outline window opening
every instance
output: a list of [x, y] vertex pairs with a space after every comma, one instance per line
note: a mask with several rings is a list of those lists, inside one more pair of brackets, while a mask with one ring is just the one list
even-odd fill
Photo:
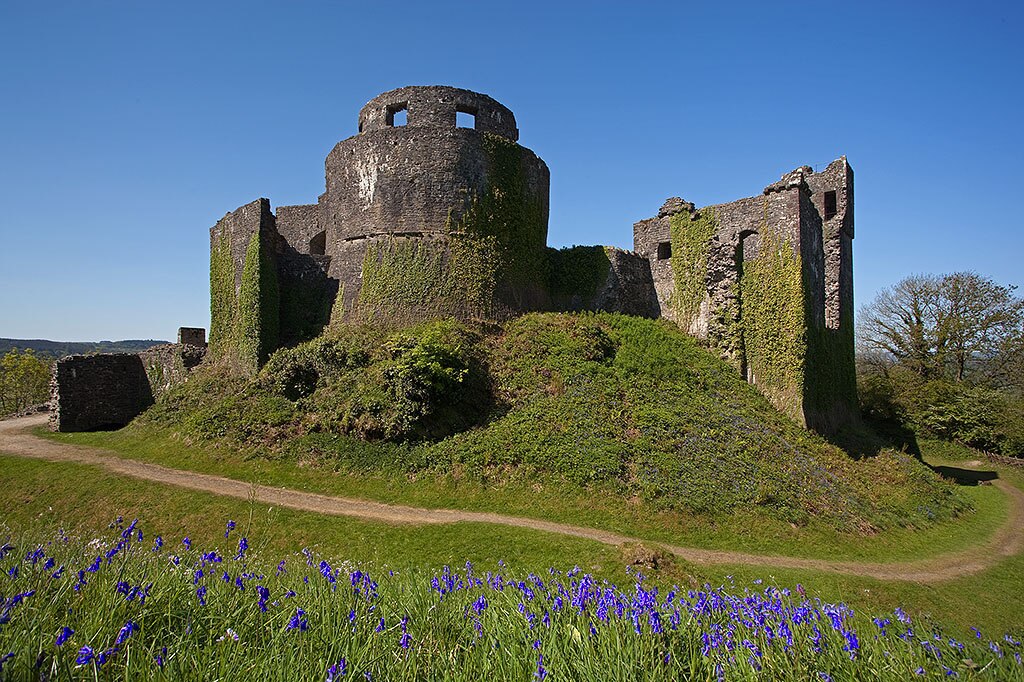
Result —
[[671, 242], [659, 242], [657, 249], [657, 260], [665, 260], [670, 259], [672, 254]]
[[326, 249], [326, 231], [321, 231], [310, 240], [309, 245], [309, 251], [310, 255], [325, 255]]
[[475, 129], [476, 125], [476, 113], [459, 110], [456, 114], [456, 127], [463, 128]]
[[829, 220], [837, 214], [837, 195], [835, 191], [826, 191], [824, 194], [824, 219]]
[[408, 120], [406, 103], [399, 103], [388, 107], [386, 121], [388, 126], [395, 127], [399, 127], [407, 125]]

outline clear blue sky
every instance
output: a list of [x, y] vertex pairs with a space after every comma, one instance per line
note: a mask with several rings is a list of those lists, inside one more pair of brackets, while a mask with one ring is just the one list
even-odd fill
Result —
[[263, 195], [277, 205], [312, 203], [323, 190], [323, 159], [336, 142], [354, 134], [359, 107], [378, 93], [404, 85], [447, 84], [487, 93], [515, 111], [523, 143], [546, 160], [552, 174], [549, 243], [632, 245], [631, 223], [654, 214], [667, 196], [679, 195], [702, 206], [752, 195], [799, 164], [819, 167], [845, 153], [856, 172], [855, 280], [858, 305], [907, 274], [972, 269], [1005, 284], [1023, 284], [1024, 109], [1024, 10], [1015, 2], [684, 3], [436, 2], [48, 2], [0, 0], [0, 337], [70, 339], [171, 338], [179, 325], [208, 326], [208, 229], [226, 212]]

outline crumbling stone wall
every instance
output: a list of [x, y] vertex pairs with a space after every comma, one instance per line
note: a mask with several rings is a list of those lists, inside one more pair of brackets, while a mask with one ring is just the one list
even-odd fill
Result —
[[[189, 373], [203, 361], [207, 346], [179, 343], [156, 346], [137, 354], [99, 354], [66, 356], [55, 363], [51, 379], [50, 428], [61, 432], [103, 430], [123, 427], [153, 404], [167, 390], [187, 380]], [[199, 341], [205, 337], [205, 330], [198, 328], [180, 328], [179, 337]]]
[[662, 315], [674, 320], [690, 333], [707, 341], [779, 407], [807, 425], [828, 432], [855, 415], [856, 401], [852, 337], [852, 171], [843, 157], [818, 174], [808, 167], [800, 167], [764, 189], [762, 195], [700, 209], [676, 197], [668, 200], [656, 217], [638, 222], [634, 227], [635, 251], [650, 261], [654, 289]]
[[[211, 229], [211, 353], [255, 370], [276, 347], [317, 336], [328, 323], [360, 321], [408, 323], [431, 317], [501, 319], [530, 310], [603, 310], [669, 318], [716, 349], [780, 408], [807, 424], [829, 430], [855, 409], [852, 321], [853, 172], [843, 157], [818, 174], [807, 166], [793, 170], [755, 196], [699, 209], [680, 198], [669, 199], [655, 217], [634, 224], [634, 252], [596, 246], [556, 250], [546, 248], [549, 172], [541, 158], [517, 143], [520, 134], [512, 111], [486, 95], [444, 86], [399, 88], [374, 98], [358, 113], [359, 133], [336, 144], [325, 160], [325, 190], [315, 204], [279, 207], [275, 216], [264, 198], [229, 213]], [[459, 113], [474, 117], [470, 127], [458, 126]]]
[[154, 403], [154, 397], [142, 358], [136, 354], [68, 355], [55, 363], [51, 384], [51, 428], [56, 431], [70, 432], [120, 428]]

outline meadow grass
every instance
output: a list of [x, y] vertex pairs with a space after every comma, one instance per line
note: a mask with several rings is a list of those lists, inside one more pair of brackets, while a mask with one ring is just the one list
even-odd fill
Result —
[[157, 535], [119, 517], [100, 535], [72, 533], [45, 523], [9, 531], [0, 550], [3, 596], [0, 608], [0, 675], [12, 679], [453, 680], [650, 680], [673, 679], [708, 680], [901, 680], [955, 675], [963, 679], [1024, 680], [1019, 637], [976, 630], [961, 638], [899, 609], [871, 614], [819, 597], [811, 587], [730, 580], [693, 587], [668, 584], [637, 574], [616, 585], [576, 567], [529, 571], [496, 563], [407, 569], [365, 565], [306, 547], [281, 553], [249, 531], [244, 521], [220, 524], [217, 541], [202, 543], [193, 536]]
[[[294, 461], [259, 458], [241, 449], [183, 437], [170, 430], [141, 425], [110, 432], [55, 434], [40, 427], [36, 435], [61, 442], [102, 447], [121, 457], [278, 487], [406, 505], [500, 513], [593, 527], [663, 543], [812, 558], [890, 561], [926, 558], [983, 542], [1005, 519], [1007, 498], [993, 486], [960, 486], [957, 493], [971, 507], [958, 515], [918, 527], [892, 527], [867, 533], [840, 530], [813, 518], [799, 525], [771, 517], [758, 508], [738, 508], [727, 514], [697, 513], [683, 509], [669, 510], [655, 509], [639, 500], [626, 501], [613, 490], [549, 481], [522, 480], [490, 485], [475, 478], [426, 473], [416, 476], [384, 471], [356, 473], [317, 467], [298, 467]], [[936, 459], [934, 463], [957, 465], [960, 461]], [[925, 461], [932, 459], [926, 446]]]

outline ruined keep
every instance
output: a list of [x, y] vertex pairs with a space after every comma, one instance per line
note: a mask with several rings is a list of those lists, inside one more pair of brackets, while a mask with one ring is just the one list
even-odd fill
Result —
[[858, 413], [854, 359], [852, 240], [854, 236], [853, 171], [844, 156], [817, 173], [805, 166], [790, 172], [755, 196], [699, 209], [677, 197], [667, 200], [656, 217], [634, 224], [634, 251], [649, 262], [660, 314], [716, 349], [750, 382], [759, 387], [776, 406], [811, 428], [828, 434]]
[[785, 412], [814, 429], [831, 431], [856, 412], [852, 317], [853, 173], [844, 156], [819, 173], [800, 167], [752, 198], [699, 209], [677, 197], [667, 201], [657, 216], [634, 225], [634, 252], [600, 246], [556, 250], [547, 247], [549, 169], [537, 155], [517, 143], [519, 132], [512, 111], [488, 96], [452, 87], [402, 87], [374, 98], [359, 111], [357, 134], [336, 144], [325, 160], [325, 189], [315, 204], [279, 207], [273, 213], [268, 199], [259, 199], [227, 214], [211, 230], [211, 358], [231, 357], [241, 366], [255, 371], [275, 349], [317, 336], [330, 323], [403, 323], [438, 317], [496, 320], [534, 310], [603, 310], [672, 320], [716, 350]]

